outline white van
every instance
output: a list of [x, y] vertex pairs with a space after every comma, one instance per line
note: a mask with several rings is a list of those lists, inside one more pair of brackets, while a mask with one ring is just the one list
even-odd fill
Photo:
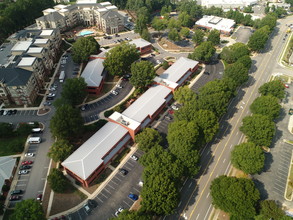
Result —
[[42, 133], [42, 129], [40, 128], [33, 128], [32, 131], [32, 133]]
[[28, 139], [28, 143], [32, 144], [41, 143], [41, 138], [39, 137], [31, 137]]

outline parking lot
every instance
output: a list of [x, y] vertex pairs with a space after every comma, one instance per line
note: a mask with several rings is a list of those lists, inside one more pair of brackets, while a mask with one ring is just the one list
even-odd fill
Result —
[[245, 27], [241, 26], [235, 33], [233, 33], [232, 37], [235, 37], [237, 42], [240, 42], [245, 44], [249, 42], [248, 41], [251, 35], [252, 35], [252, 31], [250, 27]]
[[13, 115], [0, 115], [0, 117], [6, 117], [10, 118], [8, 117], [13, 117], [14, 115], [23, 116], [35, 116], [37, 115], [37, 111], [39, 110], [19, 110]]
[[[135, 39], [140, 37], [140, 35], [136, 33], [133, 32], [135, 31], [128, 31], [130, 32], [119, 33], [119, 36], [114, 36], [116, 35], [109, 36], [112, 38], [110, 39], [104, 39], [102, 36], [101, 38], [97, 39], [99, 44], [102, 46], [118, 44], [123, 42], [127, 42], [129, 40], [126, 40], [127, 38], [131, 40]], [[119, 42], [120, 40], [124, 40], [120, 42]]]
[[[86, 219], [95, 220], [97, 219], [102, 220], [106, 220], [110, 218], [115, 217], [115, 212], [121, 207], [125, 209], [129, 209], [133, 205], [134, 201], [127, 196], [130, 194], [140, 195], [141, 188], [138, 184], [141, 179], [143, 168], [139, 163], [139, 162], [129, 158], [129, 160], [121, 167], [129, 172], [125, 176], [118, 171], [112, 179], [108, 183], [105, 187], [94, 199], [98, 204], [98, 207], [92, 210], [91, 214], [88, 216], [84, 208], [79, 209], [78, 211], [70, 214], [69, 216], [73, 220], [79, 220]], [[133, 154], [140, 158], [144, 152], [138, 150]]]

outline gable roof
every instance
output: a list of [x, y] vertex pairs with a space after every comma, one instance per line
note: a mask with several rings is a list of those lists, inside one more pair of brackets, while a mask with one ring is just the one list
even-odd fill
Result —
[[108, 10], [110, 11], [108, 11], [100, 16], [102, 17], [102, 18], [106, 20], [107, 19], [111, 18], [120, 17], [120, 18], [123, 16], [116, 11]]
[[130, 44], [134, 44], [137, 48], [140, 47], [138, 48], [143, 48], [143, 47], [151, 45], [151, 43], [141, 38], [137, 38], [139, 39], [135, 39], [129, 42]]
[[[83, 144], [61, 164], [68, 169], [76, 175], [85, 180], [103, 163], [105, 155], [128, 133], [128, 130], [117, 124], [112, 122], [108, 122], [98, 131], [90, 138]], [[108, 154], [111, 155], [111, 153]]]
[[83, 77], [88, 86], [99, 87], [103, 78], [103, 73], [104, 67], [103, 65], [104, 59], [97, 58], [99, 59], [94, 59], [89, 61], [84, 70], [82, 73], [81, 77]]
[[11, 157], [7, 156], [9, 157], [0, 157], [0, 188], [1, 186], [1, 189], [4, 184], [6, 179], [10, 179], [11, 175], [12, 177], [12, 172], [15, 166], [16, 162], [16, 158]]
[[22, 86], [26, 85], [30, 78], [33, 72], [19, 68], [0, 68], [0, 80], [3, 80], [6, 85], [9, 86]]

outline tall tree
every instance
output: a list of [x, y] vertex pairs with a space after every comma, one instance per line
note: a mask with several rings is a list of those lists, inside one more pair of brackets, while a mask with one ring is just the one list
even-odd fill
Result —
[[74, 62], [79, 63], [88, 61], [88, 59], [91, 54], [95, 54], [99, 51], [100, 47], [100, 46], [97, 42], [94, 37], [90, 36], [91, 37], [84, 37], [77, 39], [77, 41], [72, 45], [73, 57]]
[[252, 219], [256, 214], [256, 205], [260, 198], [260, 194], [255, 186], [253, 181], [249, 179], [223, 176], [220, 176], [212, 181], [210, 188], [211, 192], [212, 199], [212, 203], [218, 208], [222, 210], [231, 214], [236, 219]]
[[239, 130], [241, 131], [248, 137], [248, 141], [254, 143], [259, 146], [265, 146], [269, 147], [271, 143], [273, 137], [275, 133], [275, 126], [274, 122], [272, 122], [268, 116], [260, 115], [256, 114], [254, 115], [245, 117], [243, 120], [243, 123]]
[[214, 47], [212, 42], [208, 41], [201, 43], [198, 47], [194, 49], [194, 52], [188, 55], [188, 58], [199, 61], [206, 63], [209, 63], [211, 60], [216, 50]]
[[270, 31], [269, 26], [265, 26], [257, 30], [250, 36], [248, 44], [249, 48], [253, 51], [257, 51], [258, 52], [264, 48], [269, 36]]
[[131, 84], [135, 87], [145, 87], [149, 85], [153, 82], [153, 80], [156, 75], [153, 65], [153, 64], [148, 61], [140, 61], [142, 62], [138, 62], [132, 63], [131, 68], [131, 72], [132, 76], [130, 79]]
[[224, 74], [224, 78], [230, 78], [234, 80], [236, 82], [237, 86], [239, 86], [248, 80], [248, 69], [241, 63], [235, 62], [237, 63], [231, 64], [225, 69]]
[[149, 29], [143, 29], [141, 36], [141, 38], [147, 41], [151, 41], [151, 36], [148, 30]]
[[191, 17], [187, 12], [181, 12], [178, 17], [178, 20], [182, 26], [186, 27], [190, 27], [192, 26], [192, 22]]
[[161, 144], [163, 139], [162, 140], [162, 136], [159, 133], [159, 132], [154, 129], [150, 128], [145, 128], [143, 131], [135, 136], [135, 141], [138, 145], [139, 149], [144, 150], [142, 151], [148, 152], [151, 148], [157, 144]]
[[252, 63], [252, 61], [249, 55], [245, 55], [241, 57], [236, 61], [236, 63], [240, 63], [244, 65], [244, 66], [248, 71], [251, 67]]
[[64, 102], [69, 103], [74, 106], [82, 103], [86, 97], [87, 95], [87, 90], [86, 92], [87, 85], [84, 79], [85, 78], [80, 77], [78, 78], [71, 78], [66, 80], [63, 86], [63, 88], [61, 94], [63, 100], [67, 100]]
[[189, 28], [185, 27], [183, 27], [180, 31], [180, 35], [185, 38], [189, 36], [190, 35], [190, 31]]
[[231, 162], [233, 166], [243, 171], [247, 174], [254, 174], [259, 172], [263, 169], [264, 165], [265, 156], [263, 151], [260, 147], [255, 145], [254, 143], [249, 142], [247, 143], [243, 143], [234, 147], [234, 149], [231, 153]]
[[241, 57], [246, 56], [244, 55], [249, 55], [250, 53], [248, 46], [242, 43], [238, 42], [228, 47], [224, 47], [221, 53], [221, 58], [226, 61], [226, 62], [230, 64], [235, 62]]
[[152, 21], [152, 26], [155, 30], [160, 32], [161, 31], [165, 30], [167, 26], [167, 20], [165, 19], [161, 19], [157, 17], [155, 17]]
[[194, 31], [194, 35], [192, 36], [192, 40], [196, 45], [200, 45], [204, 40], [204, 35], [205, 35], [203, 31], [199, 29], [197, 29]]
[[220, 32], [218, 30], [214, 29], [215, 30], [211, 30], [208, 36], [207, 41], [209, 41], [213, 43], [213, 45], [218, 45], [220, 42]]
[[282, 219], [285, 215], [284, 211], [281, 208], [276, 202], [277, 201], [271, 200], [264, 200], [260, 202], [260, 208], [261, 206], [260, 213], [265, 219], [273, 219], [275, 220]]
[[259, 114], [267, 116], [272, 120], [278, 117], [280, 113], [281, 107], [281, 106], [279, 103], [279, 102], [278, 98], [271, 96], [259, 96], [261, 97], [257, 97], [250, 106], [250, 109], [253, 114]]
[[169, 19], [167, 27], [169, 30], [174, 29], [174, 28], [178, 30], [179, 28], [180, 30], [181, 25], [179, 21], [176, 19], [173, 18]]
[[44, 220], [46, 219], [42, 206], [39, 202], [34, 199], [29, 199], [25, 200], [20, 201], [22, 202], [16, 203], [16, 205], [14, 211], [11, 217], [9, 218], [12, 220]]
[[181, 39], [177, 29], [174, 28], [170, 30], [168, 34], [168, 37], [170, 40], [175, 42], [180, 40]]
[[116, 47], [115, 47], [109, 51], [106, 55], [106, 59], [103, 64], [104, 64], [105, 68], [113, 75], [117, 75], [122, 76], [122, 75], [130, 73], [131, 65], [134, 62], [139, 59], [140, 55], [138, 51], [135, 46], [136, 45], [128, 44], [122, 44]]
[[188, 86], [182, 86], [184, 87], [180, 87], [175, 91], [174, 95], [174, 99], [178, 102], [182, 104], [184, 104], [188, 102], [191, 102], [196, 100], [196, 93], [191, 90]]
[[64, 193], [68, 187], [69, 182], [63, 174], [62, 171], [59, 170], [55, 168], [54, 167], [50, 173], [47, 178], [48, 182], [49, 183], [52, 190], [57, 193]]
[[268, 82], [262, 85], [258, 90], [260, 94], [264, 96], [271, 95], [278, 98], [279, 99], [283, 99], [285, 95], [285, 90], [284, 83], [282, 81], [278, 80], [274, 80], [269, 82]]
[[120, 213], [116, 219], [121, 220], [152, 220], [152, 215], [147, 213], [141, 212], [140, 210], [136, 211], [130, 211], [127, 209], [124, 210]]
[[0, 138], [5, 138], [13, 136], [13, 128], [12, 124], [1, 122], [0, 123]]
[[50, 122], [50, 128], [53, 135], [54, 136], [61, 139], [67, 139], [75, 137], [77, 135], [81, 134], [83, 130], [83, 120], [82, 118], [79, 110], [69, 105], [64, 105], [60, 107], [56, 110], [56, 111]]
[[72, 153], [73, 147], [67, 140], [57, 140], [54, 144], [53, 142], [52, 148], [51, 146], [49, 153], [48, 151], [48, 156], [53, 159], [53, 161], [57, 162], [61, 161], [61, 162], [63, 161]]
[[135, 28], [135, 32], [139, 33], [141, 35], [143, 30], [146, 29], [147, 29], [147, 25], [150, 21], [150, 14], [149, 9], [145, 7], [142, 7], [138, 10]]

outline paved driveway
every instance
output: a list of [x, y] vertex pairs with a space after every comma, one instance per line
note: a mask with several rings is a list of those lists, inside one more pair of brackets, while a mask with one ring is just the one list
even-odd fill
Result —
[[[135, 161], [129, 158], [129, 160], [124, 164], [123, 168], [129, 171], [127, 175], [123, 175], [118, 172], [116, 174], [109, 182], [106, 186], [94, 199], [98, 204], [98, 207], [92, 210], [91, 215], [86, 215], [85, 210], [82, 208], [75, 212], [70, 214], [69, 216], [73, 220], [81, 220], [85, 219], [94, 220], [106, 220], [115, 217], [114, 213], [119, 207], [123, 207], [125, 209], [129, 209], [133, 205], [134, 201], [127, 197], [130, 193], [138, 195], [140, 194], [141, 188], [138, 184], [141, 179], [143, 168], [138, 161]], [[136, 156], [141, 157], [143, 152], [139, 150], [135, 154]]]
[[235, 37], [237, 42], [240, 42], [245, 44], [248, 43], [249, 38], [252, 34], [252, 31], [250, 27], [245, 27], [241, 26], [235, 33], [233, 33], [232, 37]]

